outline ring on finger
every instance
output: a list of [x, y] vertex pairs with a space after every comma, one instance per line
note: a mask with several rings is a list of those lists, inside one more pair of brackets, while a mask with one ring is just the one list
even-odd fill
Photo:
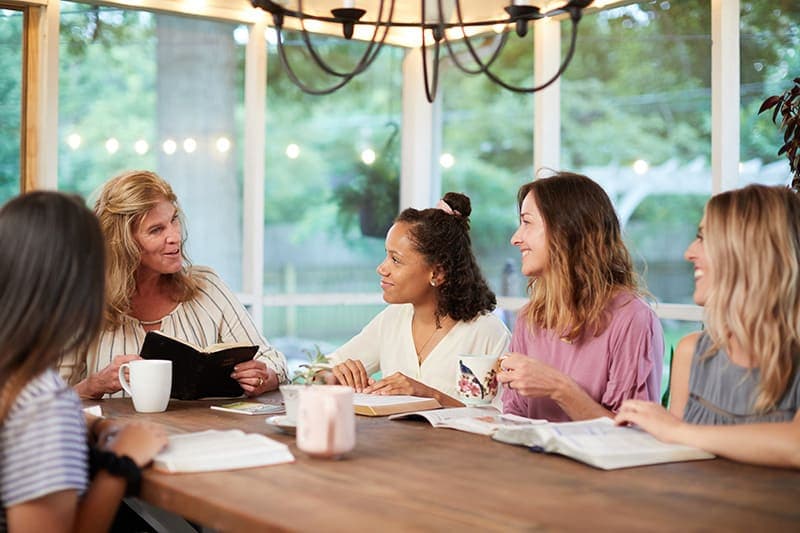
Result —
[[257, 387], [261, 387], [262, 386], [264, 381], [262, 376], [258, 378]]

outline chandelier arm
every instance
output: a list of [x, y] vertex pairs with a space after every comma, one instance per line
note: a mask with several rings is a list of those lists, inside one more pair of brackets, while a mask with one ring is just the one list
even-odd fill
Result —
[[[478, 68], [473, 70], [466, 65], [462, 63], [457, 54], [454, 52], [446, 31], [442, 32], [444, 39], [444, 43], [447, 48], [447, 54], [458, 69], [467, 74], [481, 74], [486, 69], [490, 67], [500, 55], [500, 53], [505, 45], [508, 38], [508, 33], [503, 33], [502, 37], [499, 44], [495, 48], [486, 64], [478, 63]], [[467, 34], [464, 30], [464, 19], [461, 15], [461, 4], [460, 0], [455, 0], [456, 12], [458, 15], [458, 27], [466, 40]], [[439, 7], [439, 20], [440, 24], [444, 25], [444, 6], [441, 0], [437, 0]]]
[[537, 86], [529, 87], [523, 87], [512, 85], [501, 79], [490, 70], [481, 62], [468, 39], [465, 36], [465, 41], [474, 58], [482, 67], [481, 72], [487, 75], [491, 80], [504, 88], [513, 92], [522, 93], [535, 93], [548, 87], [558, 79], [566, 69], [571, 61], [576, 47], [578, 21], [580, 17], [571, 16], [572, 26], [572, 32], [568, 51], [557, 72], [548, 80]]
[[[379, 30], [382, 25], [381, 17], [383, 13], [384, 5], [384, 0], [380, 0], [378, 13], [378, 17], [372, 37], [366, 49], [354, 68], [349, 72], [340, 72], [335, 70], [326, 63], [317, 52], [310, 40], [305, 26], [303, 12], [303, 4], [302, 0], [298, 0], [298, 5], [300, 16], [298, 17], [301, 27], [301, 34], [307, 50], [314, 61], [321, 70], [333, 76], [350, 79], [354, 76], [364, 72], [371, 64], [380, 52], [388, 34], [390, 26], [385, 25], [380, 41], [376, 41]], [[389, 17], [388, 24], [391, 24], [394, 12], [395, 0], [390, 0]]]
[[339, 81], [328, 88], [318, 89], [312, 87], [304, 83], [296, 74], [290, 64], [286, 56], [284, 47], [282, 41], [282, 29], [278, 26], [278, 54], [282, 65], [285, 70], [287, 75], [291, 81], [305, 93], [316, 95], [326, 95], [334, 92], [349, 82], [355, 75], [355, 73], [348, 77], [344, 77]]
[[[434, 50], [433, 79], [432, 84], [430, 83], [427, 64], [427, 50], [425, 46], [425, 26], [421, 27], [421, 41], [420, 52], [422, 55], [422, 61], [423, 79], [426, 96], [429, 103], [433, 103], [438, 89], [439, 57], [440, 59], [440, 44], [438, 40], [435, 41]], [[424, 23], [425, 17], [425, 0], [421, 0], [421, 19]], [[441, 11], [440, 18], [441, 20]]]
[[458, 59], [458, 55], [453, 49], [449, 40], [445, 37], [445, 42], [449, 56], [456, 67], [463, 72], [467, 74], [475, 75], [483, 73], [491, 66], [500, 55], [507, 42], [509, 34], [506, 32], [499, 36], [500, 41], [497, 45], [486, 63], [481, 65], [474, 69], [469, 68]]

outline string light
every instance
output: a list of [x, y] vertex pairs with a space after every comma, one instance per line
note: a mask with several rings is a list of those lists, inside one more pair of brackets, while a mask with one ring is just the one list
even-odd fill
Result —
[[112, 137], [108, 139], [105, 143], [105, 148], [109, 154], [115, 154], [119, 149], [120, 145], [117, 139]]
[[82, 140], [81, 136], [77, 133], [73, 133], [68, 135], [66, 140], [69, 147], [73, 150], [77, 150], [81, 146]]
[[171, 139], [168, 139], [163, 142], [162, 147], [163, 152], [168, 155], [171, 155], [175, 153], [177, 149], [177, 144], [175, 140]]

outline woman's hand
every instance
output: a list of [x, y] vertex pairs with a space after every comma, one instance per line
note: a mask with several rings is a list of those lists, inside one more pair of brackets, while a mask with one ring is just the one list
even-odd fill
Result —
[[364, 390], [375, 382], [369, 376], [362, 362], [359, 360], [348, 359], [342, 363], [336, 365], [331, 368], [331, 372], [339, 384], [353, 387], [356, 392], [367, 392]]
[[276, 373], [266, 365], [263, 361], [255, 360], [251, 360], [239, 364], [234, 367], [234, 372], [230, 375], [233, 379], [237, 380], [247, 396], [251, 397], [260, 395], [270, 390], [274, 390], [278, 385], [278, 379]]
[[625, 400], [621, 406], [614, 421], [619, 425], [629, 423], [637, 425], [661, 441], [671, 443], [677, 442], [675, 437], [685, 423], [680, 419], [671, 414], [659, 404], [642, 400]]
[[395, 373], [371, 384], [362, 391], [365, 393], [384, 395], [408, 395], [428, 397], [433, 397], [435, 390], [399, 372]]
[[535, 358], [518, 353], [511, 353], [501, 359], [500, 370], [498, 374], [498, 380], [523, 396], [534, 398], [548, 397], [553, 398], [557, 392], [569, 379], [565, 374], [546, 364], [541, 362]]
[[119, 456], [128, 456], [141, 468], [149, 464], [155, 455], [167, 445], [167, 435], [163, 428], [155, 424], [144, 422], [131, 422], [121, 427], [121, 428], [108, 447], [112, 451]]
[[79, 383], [74, 388], [81, 398], [101, 399], [105, 394], [111, 394], [121, 391], [121, 385], [119, 379], [119, 367], [123, 364], [135, 360], [141, 359], [140, 355], [132, 354], [127, 355], [119, 355], [114, 357], [110, 364], [98, 372], [90, 376]]

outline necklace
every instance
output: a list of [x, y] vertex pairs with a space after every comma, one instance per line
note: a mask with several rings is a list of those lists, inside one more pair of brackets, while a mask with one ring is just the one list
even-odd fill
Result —
[[155, 320], [149, 321], [139, 320], [140, 325], [145, 326], [151, 325], [155, 325], [160, 323], [164, 320], [162, 319], [157, 319], [159, 320]]
[[435, 328], [434, 329], [430, 335], [420, 348], [418, 350], [415, 348], [418, 359], [420, 358], [420, 356], [423, 352], [426, 347], [432, 339], [439, 329], [441, 329], [441, 326], [439, 326]]

